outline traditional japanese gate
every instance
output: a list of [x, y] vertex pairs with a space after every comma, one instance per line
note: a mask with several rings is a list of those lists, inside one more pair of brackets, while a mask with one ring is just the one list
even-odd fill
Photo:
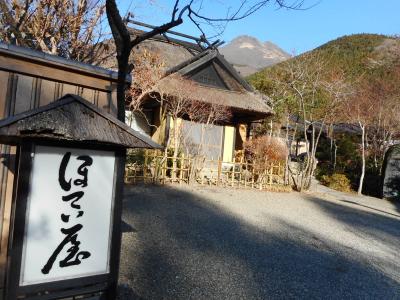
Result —
[[121, 237], [120, 224], [125, 151], [126, 148], [159, 148], [150, 139], [134, 131], [123, 123], [78, 96], [68, 95], [48, 105], [8, 118], [0, 122], [0, 143], [18, 145], [17, 155], [18, 167], [16, 171], [14, 209], [12, 221], [12, 242], [7, 280], [6, 299], [26, 298], [31, 299], [56, 299], [80, 295], [96, 295], [96, 299], [114, 299], [117, 285], [119, 253]]

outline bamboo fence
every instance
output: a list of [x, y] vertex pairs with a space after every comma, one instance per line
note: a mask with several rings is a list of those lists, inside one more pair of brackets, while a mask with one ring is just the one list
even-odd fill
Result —
[[[125, 180], [128, 183], [170, 183], [187, 184], [196, 182], [202, 185], [210, 185], [237, 188], [252, 188], [262, 190], [274, 190], [274, 187], [285, 187], [284, 180], [285, 167], [284, 163], [278, 163], [274, 164], [268, 163], [247, 162], [243, 160], [232, 162], [224, 162], [219, 159], [206, 159], [203, 157], [185, 157], [183, 154], [176, 158], [169, 156], [164, 156], [160, 152], [152, 151], [146, 151], [144, 155], [144, 161], [141, 163], [134, 162], [126, 165]], [[173, 165], [174, 160], [176, 166], [174, 171]]]

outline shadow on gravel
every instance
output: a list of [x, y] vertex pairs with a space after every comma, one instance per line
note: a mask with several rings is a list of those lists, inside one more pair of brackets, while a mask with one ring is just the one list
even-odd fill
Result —
[[[124, 204], [124, 221], [137, 231], [124, 233], [121, 256], [120, 279], [122, 299], [259, 299], [282, 298], [328, 298], [332, 299], [353, 298], [375, 298], [386, 299], [399, 297], [399, 284], [378, 271], [359, 262], [343, 256], [337, 251], [328, 247], [323, 238], [277, 219], [273, 222], [286, 229], [281, 234], [261, 230], [257, 227], [243, 222], [205, 199], [170, 187], [146, 186], [127, 187]], [[382, 217], [364, 216], [357, 217], [354, 226], [370, 226], [368, 222], [385, 222], [377, 227], [389, 235], [399, 234], [395, 228], [389, 229], [393, 222]], [[351, 222], [350, 210], [341, 210], [337, 207], [323, 204], [314, 199], [328, 213], [338, 213], [343, 222]], [[132, 294], [124, 298], [123, 292], [128, 285]], [[362, 221], [362, 217], [370, 217], [368, 221]]]
[[[340, 201], [363, 207], [379, 212], [389, 215], [397, 217], [400, 217], [400, 215], [391, 213], [384, 210], [382, 210], [369, 206], [358, 203], [354, 201], [346, 200], [340, 200]], [[395, 205], [396, 209], [397, 211], [398, 209], [398, 208], [395, 203], [391, 202], [392, 203]], [[381, 200], [384, 201], [386, 200]]]
[[118, 287], [118, 295], [117, 300], [127, 299], [144, 300], [144, 299], [139, 296], [134, 292], [132, 288], [125, 284], [120, 284]]
[[134, 228], [123, 220], [122, 219], [121, 225], [121, 229], [122, 233], [137, 232]]
[[394, 200], [389, 201], [395, 206], [395, 207], [398, 213], [399, 212], [400, 214], [400, 200], [398, 199]]
[[[364, 232], [383, 244], [391, 246], [395, 248], [399, 251], [400, 243], [400, 220], [390, 216], [400, 217], [400, 216], [373, 208], [350, 201], [344, 200], [340, 200], [340, 201], [367, 208], [374, 210], [370, 212], [362, 210], [349, 206], [338, 204], [315, 197], [306, 197], [310, 200], [317, 204], [327, 214], [348, 226], [353, 228], [359, 232]], [[380, 214], [374, 212], [377, 211], [385, 213], [387, 216]]]

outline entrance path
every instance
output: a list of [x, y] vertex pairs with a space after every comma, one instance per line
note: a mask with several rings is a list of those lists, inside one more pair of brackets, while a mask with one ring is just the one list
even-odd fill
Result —
[[126, 186], [124, 205], [123, 241], [121, 253], [120, 282], [120, 299], [280, 299], [317, 298], [340, 299], [347, 298], [380, 299], [400, 299], [400, 208], [384, 200], [339, 193], [324, 189], [305, 194], [295, 193], [277, 193], [219, 188], [176, 186]]

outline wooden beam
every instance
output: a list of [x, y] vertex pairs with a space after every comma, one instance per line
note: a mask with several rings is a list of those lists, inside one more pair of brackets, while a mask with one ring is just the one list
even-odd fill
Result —
[[111, 91], [112, 89], [110, 82], [115, 81], [111, 78], [105, 79], [96, 78], [88, 74], [84, 74], [77, 72], [72, 72], [69, 70], [58, 68], [57, 69], [51, 66], [47, 66], [33, 61], [26, 61], [9, 56], [0, 53], [0, 70], [11, 72], [14, 72], [30, 76], [37, 77], [59, 82], [73, 84], [79, 86], [91, 88], [106, 91]]
[[[206, 42], [203, 40], [205, 39], [200, 37], [196, 37], [189, 35], [185, 34], [170, 30], [167, 30], [166, 33], [182, 37], [199, 42]], [[152, 29], [158, 28], [155, 26], [151, 25], [137, 21], [132, 20], [128, 19], [127, 22], [132, 24], [147, 28]]]

